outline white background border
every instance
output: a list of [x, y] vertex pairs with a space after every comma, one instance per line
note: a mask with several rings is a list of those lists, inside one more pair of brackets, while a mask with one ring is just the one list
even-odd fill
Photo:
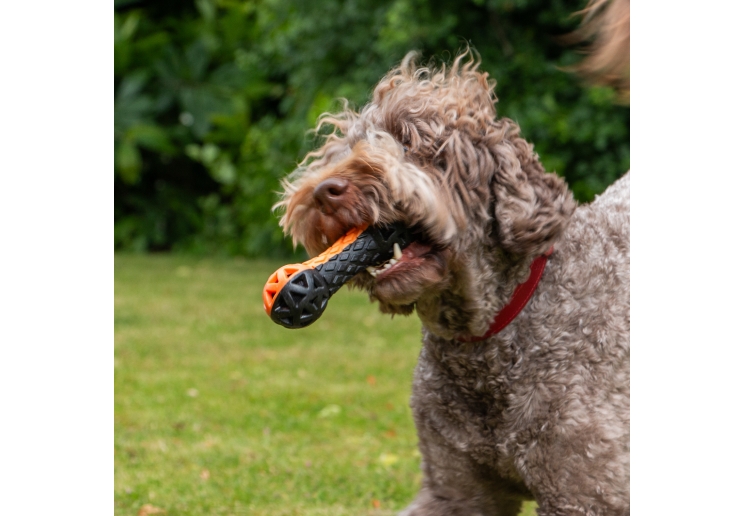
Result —
[[[2, 410], [0, 429], [3, 512], [9, 514], [104, 514], [113, 512], [113, 188], [112, 15], [110, 2], [4, 2], [0, 16], [0, 62], [4, 65], [0, 91], [0, 401]], [[674, 2], [641, 2], [633, 6], [632, 23], [632, 437], [632, 491], [634, 514], [730, 514], [742, 485], [742, 391], [744, 338], [742, 334], [742, 249], [744, 194], [742, 110], [744, 29], [742, 4]]]
[[113, 99], [113, 4], [99, 1], [47, 2], [3, 2], [0, 8], [0, 134], [0, 372], [0, 488], [3, 514], [113, 514]]

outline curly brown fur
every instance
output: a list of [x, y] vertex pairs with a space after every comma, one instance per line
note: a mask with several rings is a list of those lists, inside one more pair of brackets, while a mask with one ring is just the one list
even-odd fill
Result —
[[582, 62], [573, 69], [588, 79], [591, 83], [609, 86], [616, 90], [620, 102], [629, 104], [630, 100], [630, 0], [589, 0], [586, 8], [578, 13], [583, 16], [582, 23], [578, 30], [567, 37], [565, 41], [574, 43], [585, 42], [589, 44], [586, 50], [587, 55]]
[[[522, 500], [535, 497], [539, 514], [621, 515], [629, 513], [629, 175], [592, 204], [577, 208], [563, 180], [546, 172], [514, 121], [496, 118], [494, 84], [465, 53], [448, 69], [417, 67], [411, 55], [377, 84], [372, 101], [358, 113], [348, 110], [322, 118], [320, 125], [329, 124], [336, 129], [285, 183], [285, 193], [278, 206], [286, 210], [280, 224], [315, 255], [351, 226], [402, 221], [420, 235], [394, 266], [374, 276], [366, 271], [354, 277], [354, 285], [367, 291], [383, 312], [408, 314], [415, 310], [423, 323], [423, 346], [415, 373], [411, 403], [419, 437], [424, 477], [422, 491], [403, 515], [517, 515]], [[501, 332], [479, 343], [464, 343], [456, 339], [484, 334], [495, 314], [508, 302], [516, 286], [527, 278], [532, 260], [554, 247], [539, 286], [523, 311]]]

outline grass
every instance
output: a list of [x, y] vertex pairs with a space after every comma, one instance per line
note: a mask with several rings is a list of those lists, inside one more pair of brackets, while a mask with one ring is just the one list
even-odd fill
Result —
[[[335, 295], [322, 319], [305, 330], [287, 330], [272, 323], [262, 310], [260, 295], [265, 279], [282, 263], [238, 260], [202, 260], [190, 257], [118, 255], [115, 261], [115, 515], [300, 515], [325, 516], [394, 514], [412, 500], [421, 482], [416, 435], [408, 405], [411, 377], [419, 349], [420, 329], [416, 317], [391, 319], [378, 313], [363, 294], [344, 289]], [[524, 514], [533, 514], [534, 504], [526, 504]]]

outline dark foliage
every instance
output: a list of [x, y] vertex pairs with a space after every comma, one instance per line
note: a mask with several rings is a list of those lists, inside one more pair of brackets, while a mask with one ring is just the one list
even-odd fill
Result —
[[547, 169], [565, 176], [579, 200], [588, 201], [629, 168], [629, 109], [613, 104], [613, 92], [603, 88], [583, 88], [578, 78], [561, 70], [580, 59], [575, 51], [561, 46], [556, 39], [574, 29], [579, 19], [570, 15], [583, 4], [559, 0], [281, 0], [212, 0], [147, 2], [120, 0], [115, 5], [115, 248], [142, 251], [170, 250], [262, 256], [286, 256], [292, 253], [290, 243], [283, 238], [271, 209], [280, 180], [315, 143], [308, 131], [320, 113], [337, 109], [340, 96], [361, 107], [378, 79], [410, 50], [420, 50], [426, 58], [449, 60], [468, 43], [481, 54], [484, 69], [498, 81], [499, 113], [518, 121], [527, 139], [534, 143]]

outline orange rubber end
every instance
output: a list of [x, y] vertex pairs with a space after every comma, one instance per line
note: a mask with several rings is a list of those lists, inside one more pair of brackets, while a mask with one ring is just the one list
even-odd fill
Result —
[[264, 286], [263, 293], [263, 301], [265, 313], [270, 316], [275, 298], [290, 278], [299, 271], [311, 268], [303, 264], [293, 264], [283, 266], [271, 275]]
[[367, 229], [367, 226], [362, 226], [349, 231], [321, 254], [300, 264], [296, 264], [286, 265], [280, 268], [270, 276], [263, 290], [263, 303], [265, 312], [270, 316], [274, 301], [279, 293], [292, 276], [298, 272], [306, 269], [313, 268], [327, 261], [331, 257], [342, 252], [345, 247], [356, 240], [363, 231]]

